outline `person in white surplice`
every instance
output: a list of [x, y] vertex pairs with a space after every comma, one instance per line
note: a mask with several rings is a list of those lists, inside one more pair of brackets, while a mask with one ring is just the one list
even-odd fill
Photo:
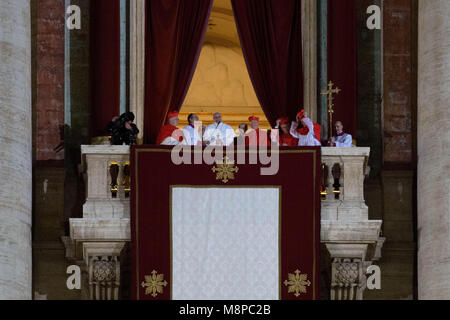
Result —
[[208, 145], [214, 146], [218, 146], [222, 145], [227, 146], [233, 143], [234, 139], [236, 135], [232, 127], [222, 122], [222, 115], [218, 112], [213, 115], [214, 123], [207, 127], [204, 134], [203, 141]]
[[201, 129], [198, 124], [199, 124], [199, 117], [195, 114], [190, 114], [188, 117], [188, 123], [190, 124], [183, 129], [184, 135], [186, 139], [186, 144], [192, 146], [202, 145], [202, 140], [199, 132]]
[[341, 121], [337, 121], [335, 124], [335, 127], [337, 135], [332, 137], [330, 142], [330, 146], [339, 147], [343, 147], [347, 148], [352, 147], [353, 142], [352, 135], [343, 132], [344, 128], [344, 127]]

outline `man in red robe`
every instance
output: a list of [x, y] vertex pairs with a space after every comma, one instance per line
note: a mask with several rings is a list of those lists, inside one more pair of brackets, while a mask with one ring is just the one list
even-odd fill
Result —
[[292, 147], [294, 146], [298, 146], [298, 144], [299, 140], [292, 136], [290, 133], [289, 119], [286, 117], [277, 120], [277, 124], [276, 129], [280, 130], [279, 131], [279, 145], [282, 146], [288, 146]]
[[157, 138], [157, 145], [176, 145], [183, 141], [183, 135], [181, 130], [177, 126], [179, 122], [178, 112], [174, 111], [168, 114], [168, 123], [162, 127], [159, 134]]
[[259, 118], [255, 116], [250, 116], [252, 117], [249, 117], [250, 126], [250, 130], [246, 135], [246, 140], [245, 138], [246, 146], [270, 146], [270, 141], [266, 130], [260, 130], [259, 127]]

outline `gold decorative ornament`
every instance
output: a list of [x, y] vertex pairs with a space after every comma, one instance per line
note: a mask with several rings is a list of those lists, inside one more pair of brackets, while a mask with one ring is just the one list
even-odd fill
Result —
[[141, 285], [145, 290], [145, 295], [150, 295], [150, 293], [152, 297], [157, 297], [158, 294], [162, 294], [163, 292], [163, 287], [165, 287], [169, 284], [164, 279], [164, 275], [162, 274], [158, 274], [157, 270], [153, 270], [152, 275], [148, 275], [144, 276], [145, 280]]
[[216, 162], [217, 168], [216, 166], [212, 168], [212, 172], [216, 173], [216, 180], [222, 180], [222, 182], [226, 184], [229, 180], [233, 180], [235, 179], [235, 175], [239, 170], [239, 168], [234, 166], [234, 161], [230, 161], [229, 157], [224, 157], [223, 161], [220, 164], [217, 160]]
[[295, 296], [298, 297], [302, 294], [306, 294], [307, 292], [307, 288], [311, 285], [311, 281], [307, 280], [308, 276], [307, 274], [301, 274], [301, 271], [297, 269], [294, 274], [288, 274], [288, 280], [285, 280], [284, 285], [289, 287], [288, 288], [288, 293], [294, 293]]
[[113, 198], [115, 198], [119, 189], [119, 184], [118, 180], [119, 172], [120, 168], [118, 162], [114, 162], [116, 161], [112, 162], [111, 162], [109, 166], [109, 171], [111, 180], [110, 185], [110, 191], [112, 194]]
[[328, 100], [328, 127], [329, 125], [328, 139], [331, 140], [333, 129], [333, 120], [334, 108], [333, 110], [334, 105], [333, 101], [334, 99], [333, 95], [335, 94], [339, 94], [341, 91], [341, 89], [337, 87], [333, 89], [334, 85], [334, 84], [331, 80], [328, 85], [328, 90], [324, 92], [321, 92], [321, 95], [326, 95]]

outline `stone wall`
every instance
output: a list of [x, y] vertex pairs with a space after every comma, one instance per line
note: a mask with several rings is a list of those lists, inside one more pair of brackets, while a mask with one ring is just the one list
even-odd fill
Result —
[[365, 0], [356, 0], [357, 28], [357, 49], [358, 53], [357, 80], [357, 104], [358, 108], [357, 117], [357, 133], [356, 138], [358, 146], [371, 146], [371, 155], [369, 161], [369, 165], [371, 168], [371, 177], [378, 177], [381, 171], [382, 157], [382, 141], [381, 137], [382, 127], [382, 43], [382, 30], [369, 30], [366, 25], [366, 20], [368, 16], [366, 13], [367, 7], [373, 4], [381, 5], [381, 1]]
[[36, 112], [35, 139], [36, 137], [36, 160], [40, 161], [51, 160], [60, 160], [64, 158], [63, 140], [64, 112], [64, 52], [65, 0], [41, 0], [36, 2], [36, 22], [35, 65], [36, 84], [35, 85], [36, 94], [35, 98]]
[[[33, 54], [31, 61], [33, 68], [33, 127], [34, 131], [33, 160], [33, 286], [35, 298], [60, 299], [79, 299], [79, 292], [69, 291], [66, 286], [66, 269], [69, 263], [65, 258], [65, 249], [61, 239], [65, 232], [65, 190], [66, 184], [72, 190], [70, 182], [66, 175], [65, 161], [71, 163], [72, 158], [65, 148], [65, 143], [69, 142], [64, 138], [65, 105], [65, 0], [32, 0], [31, 5]], [[72, 192], [69, 198], [73, 199], [76, 193]]]
[[382, 54], [383, 58], [382, 91], [382, 102], [383, 112], [373, 120], [380, 121], [382, 128], [380, 135], [381, 146], [379, 162], [380, 174], [370, 180], [366, 185], [366, 193], [370, 210], [371, 218], [383, 218], [383, 236], [387, 238], [382, 251], [382, 258], [379, 263], [382, 274], [382, 291], [366, 291], [365, 299], [412, 299], [417, 296], [416, 243], [416, 157], [415, 130], [417, 103], [416, 89], [417, 83], [417, 72], [416, 68], [417, 52], [417, 0], [388, 0], [383, 2], [383, 17]]
[[384, 115], [383, 135], [384, 145], [384, 164], [402, 164], [411, 165], [415, 161], [414, 150], [415, 135], [413, 123], [416, 113], [415, 109], [417, 104], [414, 92], [417, 84], [414, 64], [416, 59], [415, 42], [413, 31], [414, 24], [417, 24], [412, 6], [414, 1], [408, 0], [393, 0], [384, 2], [384, 22], [383, 61], [384, 69], [388, 71], [384, 73], [383, 83], [384, 89]]

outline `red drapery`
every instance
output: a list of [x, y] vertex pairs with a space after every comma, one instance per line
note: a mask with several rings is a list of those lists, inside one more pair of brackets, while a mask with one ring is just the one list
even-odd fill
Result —
[[333, 116], [333, 122], [338, 120], [342, 121], [345, 127], [345, 131], [356, 137], [357, 115], [357, 65], [356, 4], [356, 0], [328, 0], [328, 80], [334, 82], [336, 86], [342, 90], [335, 98], [334, 102], [335, 106], [335, 112]]
[[293, 0], [269, 0], [265, 1], [255, 0], [232, 0], [233, 9], [247, 67], [255, 90], [264, 112], [270, 123], [274, 126], [277, 118], [287, 116], [294, 120], [297, 111], [303, 107], [303, 87], [301, 13], [301, 1]]
[[213, 1], [209, 0], [152, 0], [146, 2], [146, 69], [144, 129], [144, 142], [148, 144], [155, 143], [159, 131], [163, 125], [168, 112], [175, 110], [179, 111], [185, 98], [195, 70], [202, 45]]
[[96, 0], [91, 2], [91, 15], [90, 19], [91, 23], [90, 54], [91, 78], [91, 110], [92, 114], [91, 119], [91, 137], [107, 135], [106, 127], [109, 121], [120, 113], [120, 0]]

